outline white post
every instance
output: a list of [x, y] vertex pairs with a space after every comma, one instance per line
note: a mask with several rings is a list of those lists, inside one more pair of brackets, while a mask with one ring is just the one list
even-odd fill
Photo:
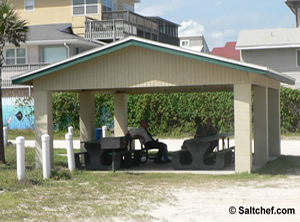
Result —
[[102, 138], [103, 138], [107, 137], [108, 127], [107, 126], [103, 126], [102, 129]]
[[3, 132], [4, 146], [7, 146], [8, 144], [8, 127], [3, 127]]
[[20, 136], [16, 138], [16, 143], [17, 161], [17, 176], [19, 180], [25, 179], [26, 176], [25, 171], [25, 148], [24, 146], [25, 142], [25, 138]]
[[65, 135], [65, 138], [67, 142], [67, 150], [68, 166], [69, 170], [72, 171], [75, 169], [75, 162], [73, 146], [73, 135], [70, 133], [69, 133]]
[[73, 127], [71, 126], [69, 127], [68, 128], [68, 133], [71, 133], [73, 136]]
[[49, 144], [50, 140], [50, 136], [46, 134], [42, 136], [42, 157], [43, 163], [42, 161], [43, 169], [43, 178], [45, 179], [49, 179], [50, 177], [50, 146]]

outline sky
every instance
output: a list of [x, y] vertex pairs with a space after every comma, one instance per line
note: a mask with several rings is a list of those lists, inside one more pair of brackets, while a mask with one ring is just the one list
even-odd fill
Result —
[[237, 41], [240, 30], [274, 28], [292, 28], [296, 27], [295, 16], [285, 3], [286, 0], [141, 0], [141, 2], [135, 5], [135, 11], [140, 14], [146, 16], [158, 16], [181, 25], [179, 29], [179, 35], [186, 35], [202, 33], [211, 51], [214, 47], [223, 47], [227, 41]]

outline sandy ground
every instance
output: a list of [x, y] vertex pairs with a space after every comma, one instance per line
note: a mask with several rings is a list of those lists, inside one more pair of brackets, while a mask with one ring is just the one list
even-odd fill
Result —
[[[246, 183], [223, 187], [219, 185], [214, 187], [206, 188], [201, 187], [197, 188], [179, 189], [173, 190], [172, 193], [177, 200], [171, 204], [167, 203], [161, 205], [157, 208], [152, 210], [150, 214], [157, 219], [152, 220], [154, 221], [191, 222], [203, 221], [207, 222], [214, 221], [270, 221], [300, 221], [300, 176], [290, 176], [288, 180], [284, 179], [276, 180], [271, 182], [269, 181], [263, 183], [257, 184]], [[261, 215], [255, 214], [245, 214], [247, 209], [251, 210], [251, 207], [260, 209], [263, 208], [267, 211], [269, 207], [271, 211], [274, 206], [274, 213], [279, 208], [282, 210], [289, 208], [295, 209], [295, 215], [271, 215], [265, 214]], [[236, 214], [230, 214], [229, 212], [234, 206], [236, 209]]]
[[[290, 175], [284, 179], [278, 179], [257, 184], [251, 182], [240, 184], [225, 185], [225, 186], [218, 184], [208, 187], [173, 189], [172, 192], [176, 200], [172, 204], [168, 203], [163, 204], [149, 213], [156, 218], [152, 221], [192, 222], [205, 221], [205, 222], [214, 221], [262, 221], [300, 221], [300, 171], [298, 175]], [[283, 155], [287, 155], [300, 156], [300, 141], [294, 140], [283, 140], [281, 143], [281, 150]], [[269, 207], [271, 212], [273, 206], [275, 212], [277, 209], [284, 210], [290, 208], [295, 209], [295, 214], [291, 215], [267, 214], [246, 214], [247, 210], [254, 212], [258, 208], [267, 211]], [[177, 149], [175, 141], [167, 140], [167, 144], [173, 145]], [[236, 213], [231, 215], [229, 211], [236, 208]], [[234, 141], [230, 141], [230, 145], [234, 145]]]
[[[274, 221], [300, 221], [300, 171], [297, 175], [288, 175], [287, 178], [279, 178], [258, 183], [248, 182], [229, 184], [213, 184], [209, 187], [205, 187], [173, 188], [170, 192], [174, 200], [159, 205], [147, 213], [154, 217], [153, 222], [192, 222], [229, 221]], [[300, 156], [300, 141], [294, 140], [282, 140], [281, 143], [282, 154]], [[170, 151], [179, 150], [184, 140], [167, 139], [161, 141], [167, 143]], [[277, 209], [282, 210], [288, 210], [289, 208], [294, 209], [296, 214], [289, 215], [275, 214]], [[61, 148], [66, 147], [65, 141], [54, 141], [54, 147]], [[26, 141], [26, 146], [34, 146], [34, 141]], [[79, 141], [74, 141], [74, 148], [79, 148], [80, 144]], [[267, 210], [271, 211], [273, 206], [274, 211], [274, 215], [268, 215]], [[258, 209], [267, 212], [264, 214], [258, 214]], [[234, 145], [234, 141], [230, 141], [230, 145]], [[233, 210], [236, 209], [234, 214], [229, 213]], [[136, 144], [137, 148], [140, 145]]]

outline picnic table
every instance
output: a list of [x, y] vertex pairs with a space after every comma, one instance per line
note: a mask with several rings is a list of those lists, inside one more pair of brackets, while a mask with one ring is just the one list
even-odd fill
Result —
[[100, 140], [87, 141], [83, 141], [86, 152], [76, 153], [75, 152], [75, 156], [76, 168], [81, 168], [81, 164], [77, 162], [79, 162], [79, 157], [76, 157], [80, 155], [85, 155], [85, 170], [114, 170], [123, 167], [130, 167], [131, 163], [131, 155], [134, 151], [128, 149], [128, 140], [124, 137], [107, 137]]
[[[184, 141], [182, 146], [182, 150], [172, 153], [172, 164], [174, 169], [185, 170], [217, 170], [222, 169], [232, 163], [233, 159], [233, 154], [234, 148], [229, 146], [229, 137], [233, 135], [230, 133], [219, 133], [212, 136], [202, 137], [198, 137], [190, 139]], [[216, 148], [216, 152], [212, 153], [215, 157], [215, 164], [206, 164], [204, 161], [205, 158], [204, 155], [211, 143], [215, 143], [215, 141], [219, 141], [221, 138], [222, 142], [222, 149], [220, 149], [218, 145]], [[225, 142], [227, 138], [227, 147]]]

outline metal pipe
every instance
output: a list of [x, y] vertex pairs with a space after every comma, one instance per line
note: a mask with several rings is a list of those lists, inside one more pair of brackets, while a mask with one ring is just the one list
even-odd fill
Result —
[[64, 45], [67, 49], [67, 53], [69, 59], [70, 56], [70, 47], [66, 44], [68, 43], [64, 42]]

